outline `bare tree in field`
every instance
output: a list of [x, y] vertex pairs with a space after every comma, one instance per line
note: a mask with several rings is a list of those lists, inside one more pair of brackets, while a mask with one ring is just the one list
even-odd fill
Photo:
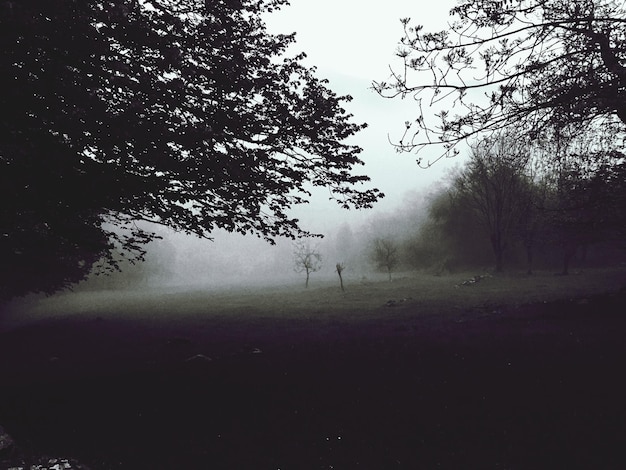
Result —
[[343, 283], [342, 272], [343, 271], [345, 267], [343, 263], [337, 263], [336, 266], [336, 271], [338, 274], [340, 281], [340, 286], [342, 291], [345, 291]]
[[380, 269], [386, 269], [389, 277], [390, 282], [392, 279], [392, 272], [398, 263], [397, 250], [397, 245], [391, 238], [376, 238], [373, 243], [373, 249], [371, 255], [373, 260]]
[[316, 247], [311, 247], [310, 242], [301, 240], [299, 240], [294, 243], [294, 250], [293, 254], [294, 258], [294, 270], [299, 273], [304, 272], [306, 273], [306, 278], [305, 287], [308, 288], [310, 273], [318, 271], [322, 265], [322, 258]]

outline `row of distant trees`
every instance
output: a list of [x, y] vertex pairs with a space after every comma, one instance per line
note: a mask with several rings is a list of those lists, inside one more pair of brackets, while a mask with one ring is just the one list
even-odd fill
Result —
[[[322, 267], [322, 255], [318, 246], [312, 244], [307, 240], [298, 240], [293, 245], [294, 249], [293, 253], [294, 269], [296, 272], [305, 274], [305, 287], [308, 288], [311, 274], [319, 271]], [[369, 251], [366, 255], [368, 261], [374, 265], [377, 269], [381, 269], [387, 272], [389, 280], [392, 281], [392, 272], [399, 262], [397, 245], [391, 238], [375, 238], [369, 246]], [[342, 261], [335, 264], [335, 272], [337, 273], [341, 289], [345, 291], [343, 280], [343, 273], [346, 268], [346, 263]]]
[[415, 235], [402, 241], [404, 255], [414, 267], [432, 267], [439, 272], [463, 266], [492, 264], [495, 271], [503, 271], [507, 264], [518, 267], [522, 264], [530, 274], [536, 264], [546, 267], [558, 263], [563, 274], [568, 274], [573, 258], [578, 253], [583, 259], [591, 248], [595, 253], [596, 260], [622, 258], [626, 228], [626, 161], [621, 151], [599, 146], [593, 141], [578, 138], [571, 142], [558, 158], [545, 159], [544, 152], [559, 152], [554, 146], [540, 148], [518, 139], [511, 133], [499, 132], [476, 142], [465, 165], [452, 174], [446, 184], [430, 195], [427, 211], [428, 216]]
[[[202, 270], [225, 273], [230, 270], [234, 275], [261, 274], [260, 268], [272, 276], [302, 274], [307, 288], [312, 274], [323, 270], [325, 278], [334, 274], [343, 289], [343, 275], [362, 277], [374, 270], [384, 273], [391, 280], [395, 271], [421, 269], [437, 274], [463, 269], [524, 270], [531, 274], [534, 268], [549, 268], [567, 275], [577, 254], [579, 261], [595, 263], [624, 259], [624, 244], [626, 228], [626, 159], [609, 136], [576, 136], [556, 147], [552, 141], [540, 145], [519, 139], [514, 133], [502, 131], [476, 140], [471, 146], [467, 160], [429, 193], [416, 193], [407, 197], [395, 212], [370, 216], [368, 222], [353, 230], [346, 222], [322, 239], [312, 238], [280, 241], [276, 251], [261, 258], [250, 254], [241, 261], [245, 266], [224, 265], [225, 260], [208, 256], [203, 260], [194, 249], [193, 256], [200, 264], [190, 265], [179, 252], [183, 265], [200, 278]], [[89, 280], [92, 287], [107, 288], [131, 287], [155, 281], [164, 282], [177, 275], [177, 249], [166, 239], [152, 244], [151, 255], [146, 263], [131, 265], [129, 260], [120, 274]], [[220, 239], [219, 246], [226, 248], [225, 241]]]
[[394, 270], [425, 269], [437, 274], [459, 269], [492, 269], [497, 272], [509, 269], [523, 270], [531, 274], [535, 268], [551, 269], [568, 275], [575, 259], [581, 263], [614, 263], [625, 259], [626, 211], [626, 158], [612, 136], [582, 134], [558, 141], [531, 142], [504, 130], [476, 140], [465, 163], [450, 174], [448, 178], [429, 194], [407, 199], [395, 213], [374, 217], [355, 234], [342, 229], [334, 235], [338, 242], [350, 236], [350, 250], [346, 249], [348, 267], [376, 268], [392, 277]]
[[[352, 277], [362, 277], [376, 269], [392, 280], [395, 271], [421, 269], [437, 274], [459, 269], [491, 268], [497, 271], [522, 268], [531, 274], [535, 267], [557, 269], [567, 275], [575, 255], [591, 263], [624, 259], [624, 237], [626, 230], [626, 161], [622, 153], [580, 138], [570, 143], [559, 158], [550, 159], [549, 165], [543, 153], [560, 151], [549, 146], [539, 148], [518, 139], [510, 133], [501, 132], [476, 141], [465, 164], [454, 171], [446, 180], [428, 194], [413, 194], [395, 212], [376, 215], [355, 231], [345, 222], [323, 239], [307, 238], [294, 241], [284, 240], [272, 255], [262, 258], [244, 257], [242, 261], [249, 272], [258, 274], [261, 265], [271, 274], [295, 272], [303, 275], [307, 288], [312, 274], [323, 270], [326, 278], [335, 273], [342, 289], [345, 271]], [[152, 282], [166, 282], [177, 275], [177, 249], [167, 239], [154, 243], [147, 262], [133, 265], [128, 261], [120, 261], [128, 264], [120, 274], [89, 279], [91, 287], [102, 288], [136, 287]], [[194, 249], [192, 257], [204, 266], [189, 265], [182, 254], [184, 266], [201, 277], [201, 269], [225, 273], [230, 269], [237, 276], [245, 275], [240, 266], [228, 265], [214, 257], [201, 260]]]

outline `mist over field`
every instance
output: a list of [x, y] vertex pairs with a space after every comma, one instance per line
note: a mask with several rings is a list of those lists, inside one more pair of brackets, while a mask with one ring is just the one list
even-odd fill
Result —
[[[211, 235], [212, 239], [204, 239], [156, 226], [146, 226], [162, 238], [148, 244], [145, 262], [134, 264], [126, 263], [120, 257], [122, 272], [100, 273], [96, 267], [88, 279], [73, 287], [77, 291], [155, 289], [186, 290], [203, 289], [209, 291], [225, 289], [244, 289], [285, 285], [304, 286], [304, 276], [295, 270], [294, 257], [295, 241], [287, 238], [276, 238], [274, 244], [256, 236], [216, 231]], [[339, 212], [345, 216], [345, 220], [336, 216], [313, 222], [311, 232], [323, 236], [306, 238], [306, 243], [321, 254], [321, 268], [311, 275], [311, 284], [337, 279], [336, 264], [341, 262], [345, 268], [343, 274], [346, 279], [352, 281], [364, 278], [376, 278], [384, 275], [371, 257], [371, 242], [378, 237], [386, 237], [399, 242], [417, 233], [419, 226], [427, 216], [428, 192], [406, 192], [403, 205], [386, 213], [379, 210], [363, 211], [356, 217], [345, 211]]]
[[[120, 259], [121, 271], [108, 274], [94, 269], [89, 277], [68, 290], [51, 296], [33, 295], [14, 300], [4, 306], [4, 323], [22, 319], [91, 312], [110, 315], [155, 311], [162, 315], [220, 310], [220, 304], [211, 298], [245, 298], [249, 308], [270, 298], [272, 302], [258, 306], [266, 311], [281, 304], [281, 297], [308, 296], [311, 302], [322, 302], [330, 291], [337, 300], [362, 296], [367, 299], [367, 291], [363, 286], [376, 284], [382, 289], [392, 290], [402, 280], [413, 279], [415, 285], [397, 297], [425, 297], [445, 303], [450, 287], [471, 277], [495, 274], [493, 252], [483, 228], [463, 219], [456, 221], [454, 212], [447, 214], [441, 206], [449, 197], [450, 183], [441, 182], [421, 191], [406, 192], [398, 206], [389, 210], [364, 211], [351, 219], [323, 220], [322, 236], [304, 239], [305, 246], [321, 256], [319, 266], [310, 273], [309, 287], [305, 288], [305, 272], [296, 263], [298, 241], [279, 237], [274, 244], [257, 237], [218, 231], [208, 240], [156, 226], [146, 226], [162, 237], [147, 245], [145, 261], [133, 264]], [[596, 268], [623, 266], [626, 258], [619, 242], [593, 243], [576, 251], [573, 263], [574, 275], [586, 271], [588, 280]], [[558, 286], [561, 278], [554, 276], [561, 270], [564, 248], [547, 237], [538, 246], [534, 264], [540, 275], [547, 276], [556, 293], [562, 291]], [[507, 252], [504, 278], [524, 276], [528, 268], [521, 241], [513, 237]], [[388, 267], [376, 254], [376, 241], [388, 241], [393, 249], [393, 264]], [[420, 285], [435, 282], [445, 286], [425, 293], [419, 291]], [[499, 287], [515, 297], [517, 284], [503, 282]], [[342, 266], [342, 279], [346, 291], [341, 291], [337, 268], [338, 263]], [[601, 290], [602, 276], [596, 282], [586, 281], [596, 291]], [[438, 226], [448, 216], [450, 228]], [[294, 313], [299, 308], [297, 301], [293, 300]], [[529, 284], [536, 280], [536, 275], [524, 283]], [[377, 305], [386, 302], [383, 294]], [[204, 301], [212, 309], [204, 309]]]

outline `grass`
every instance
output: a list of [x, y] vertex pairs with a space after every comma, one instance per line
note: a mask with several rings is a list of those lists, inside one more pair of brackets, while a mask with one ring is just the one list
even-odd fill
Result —
[[[309, 290], [298, 284], [225, 290], [177, 289], [136, 292], [78, 292], [8, 304], [0, 337], [0, 422], [19, 443], [27, 443], [32, 453], [77, 458], [94, 470], [185, 469], [263, 469], [566, 468], [626, 468], [626, 411], [622, 403], [626, 390], [620, 373], [626, 365], [626, 344], [623, 340], [626, 268], [588, 269], [565, 277], [542, 271], [530, 276], [513, 273], [486, 277], [469, 286], [461, 283], [481, 273], [467, 272], [438, 277], [421, 273], [398, 273], [392, 283], [382, 279], [346, 279], [346, 292], [340, 290], [338, 280], [313, 279]], [[198, 353], [212, 360], [186, 361]]]
[[102, 316], [157, 320], [165, 315], [169, 321], [180, 319], [227, 317], [232, 320], [239, 318], [247, 322], [251, 317], [279, 319], [298, 317], [333, 318], [339, 316], [346, 322], [388, 314], [388, 309], [383, 308], [389, 300], [401, 301], [403, 307], [416, 313], [421, 311], [444, 314], [462, 308], [468, 308], [489, 304], [515, 305], [572, 298], [614, 291], [626, 286], [626, 267], [588, 269], [566, 276], [559, 276], [551, 272], [541, 271], [530, 276], [516, 273], [493, 274], [472, 285], [461, 285], [465, 281], [483, 273], [469, 271], [443, 276], [420, 273], [397, 273], [391, 283], [382, 277], [370, 279], [347, 279], [345, 293], [334, 280], [312, 281], [311, 287], [306, 289], [299, 284], [240, 287], [215, 291], [195, 288], [191, 290], [158, 288], [141, 291], [110, 291], [67, 293], [25, 302], [16, 302], [7, 308], [3, 324], [14, 324], [49, 318]]

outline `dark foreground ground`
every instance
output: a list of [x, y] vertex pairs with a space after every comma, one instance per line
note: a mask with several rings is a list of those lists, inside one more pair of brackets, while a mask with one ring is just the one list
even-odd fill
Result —
[[26, 452], [76, 458], [93, 469], [563, 469], [626, 469], [626, 291], [613, 294], [527, 305], [454, 311], [447, 315], [413, 314], [410, 303], [387, 308], [389, 317], [359, 324], [332, 322], [321, 329], [309, 319], [274, 324], [271, 328], [248, 328], [242, 323], [225, 323], [204, 328], [197, 322], [170, 328], [150, 328], [138, 321], [95, 318], [50, 320], [0, 333], [0, 422]]

